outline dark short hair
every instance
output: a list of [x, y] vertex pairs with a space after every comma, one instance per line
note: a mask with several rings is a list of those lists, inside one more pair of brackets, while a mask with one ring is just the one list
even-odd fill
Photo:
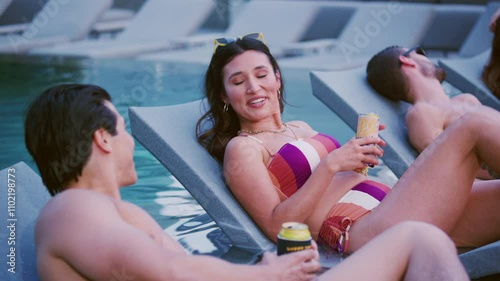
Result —
[[47, 89], [32, 102], [27, 111], [25, 122], [25, 143], [38, 168], [44, 183], [50, 194], [54, 195], [62, 191], [73, 181], [77, 181], [92, 152], [92, 138], [95, 131], [101, 128], [116, 136], [117, 116], [103, 102], [112, 100], [107, 91], [98, 86], [81, 84], [62, 84]]
[[368, 63], [366, 71], [367, 73], [367, 79], [370, 85], [381, 95], [393, 101], [408, 101], [408, 87], [405, 76], [401, 70], [401, 63], [398, 57], [404, 53], [404, 49], [399, 46], [389, 46], [372, 57]]
[[[225, 148], [230, 139], [237, 135], [240, 126], [238, 118], [232, 107], [224, 113], [224, 102], [221, 98], [221, 95], [226, 95], [223, 80], [223, 68], [236, 56], [250, 50], [258, 51], [266, 55], [273, 68], [274, 73], [281, 72], [277, 62], [270, 52], [269, 48], [261, 40], [245, 39], [239, 39], [217, 49], [212, 58], [205, 75], [205, 93], [209, 106], [209, 110], [197, 121], [196, 131], [198, 142], [206, 148], [212, 156], [220, 162], [224, 161], [223, 160]], [[281, 94], [279, 98], [280, 110], [283, 111], [284, 107], [284, 89], [283, 76], [281, 75]], [[211, 128], [205, 131], [201, 131], [205, 122], [211, 123]]]
[[490, 56], [490, 60], [489, 61], [484, 68], [481, 77], [485, 84], [492, 92], [496, 97], [500, 99], [500, 38], [500, 16], [496, 21], [496, 25], [495, 27]]

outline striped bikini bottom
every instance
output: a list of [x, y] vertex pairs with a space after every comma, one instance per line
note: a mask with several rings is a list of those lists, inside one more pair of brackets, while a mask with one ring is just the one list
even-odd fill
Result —
[[349, 229], [354, 223], [372, 211], [383, 199], [390, 190], [389, 186], [370, 180], [365, 180], [354, 187], [341, 198], [338, 202], [333, 205], [321, 227], [319, 234], [319, 242], [324, 243], [341, 253], [347, 251], [349, 240]]

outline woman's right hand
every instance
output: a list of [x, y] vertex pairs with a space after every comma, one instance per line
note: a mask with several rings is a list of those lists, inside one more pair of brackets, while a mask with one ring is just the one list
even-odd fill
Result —
[[367, 165], [378, 165], [379, 163], [377, 157], [381, 157], [384, 152], [379, 146], [385, 146], [385, 142], [381, 139], [376, 137], [357, 138], [353, 138], [339, 148], [330, 152], [328, 156], [326, 157], [328, 166], [336, 172], [343, 171], [348, 171], [362, 169]]

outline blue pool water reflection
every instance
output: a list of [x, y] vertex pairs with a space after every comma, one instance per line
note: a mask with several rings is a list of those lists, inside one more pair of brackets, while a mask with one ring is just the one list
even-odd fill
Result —
[[[43, 90], [57, 83], [87, 83], [96, 84], [106, 89], [111, 95], [115, 105], [126, 121], [130, 132], [127, 110], [129, 106], [154, 106], [178, 104], [192, 101], [202, 98], [202, 85], [205, 66], [195, 65], [185, 65], [125, 60], [101, 60], [48, 57], [2, 56], [0, 60], [0, 170], [22, 160], [35, 169], [36, 168], [24, 146], [23, 125], [23, 116], [28, 103]], [[210, 254], [219, 256], [229, 248], [229, 241], [211, 220], [205, 212], [179, 183], [140, 143], [136, 142], [134, 157], [139, 179], [135, 185], [125, 188], [121, 192], [123, 199], [134, 203], [145, 209], [167, 232], [175, 237], [189, 252]], [[284, 69], [285, 91], [288, 104], [284, 113], [284, 121], [300, 119], [309, 123], [317, 130], [333, 135], [343, 143], [353, 136], [353, 132], [333, 113], [312, 95], [308, 72], [295, 70], [290, 72]], [[393, 177], [385, 166], [372, 170], [372, 174], [391, 185]]]

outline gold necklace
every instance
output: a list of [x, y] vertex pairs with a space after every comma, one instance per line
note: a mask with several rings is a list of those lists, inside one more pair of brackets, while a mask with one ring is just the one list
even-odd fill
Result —
[[281, 133], [285, 132], [288, 128], [288, 126], [286, 123], [282, 123], [283, 127], [282, 129], [265, 129], [257, 131], [251, 131], [243, 129], [239, 130], [237, 133], [238, 135], [242, 133], [246, 133], [252, 135], [263, 133], [265, 132], [278, 134]]

